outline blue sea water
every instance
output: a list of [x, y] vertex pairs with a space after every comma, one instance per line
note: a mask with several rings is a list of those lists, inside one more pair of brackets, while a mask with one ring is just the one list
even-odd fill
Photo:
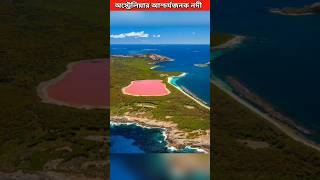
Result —
[[134, 154], [157, 153], [168, 153], [172, 152], [179, 153], [190, 153], [201, 152], [201, 150], [187, 146], [183, 148], [179, 149], [171, 148], [168, 145], [164, 135], [164, 130], [159, 128], [148, 128], [135, 124], [117, 124], [111, 123], [110, 128], [110, 153], [115, 154]]
[[[206, 103], [210, 104], [210, 67], [197, 67], [193, 64], [203, 64], [210, 61], [210, 49], [209, 45], [113, 45], [111, 47], [111, 55], [126, 55], [149, 54], [159, 54], [174, 59], [174, 61], [168, 62], [163, 62], [156, 64], [161, 67], [155, 69], [155, 70], [171, 72], [184, 72], [188, 74], [180, 78], [173, 78], [173, 83], [181, 87], [188, 89], [191, 93], [199, 98]], [[130, 125], [111, 125], [111, 153], [146, 153], [169, 152], [181, 152], [188, 153], [197, 152], [198, 150], [190, 147], [186, 147], [182, 149], [173, 150], [168, 148], [164, 138], [162, 129], [154, 129], [146, 128], [132, 124]]]
[[272, 104], [283, 113], [290, 117], [299, 125], [310, 130], [312, 134], [306, 134], [310, 139], [320, 142], [320, 86], [319, 82], [320, 72], [320, 63], [319, 59], [320, 45], [320, 16], [283, 16], [275, 14], [269, 12], [270, 8], [295, 7], [302, 7], [318, 1], [314, 0], [283, 0], [279, 1], [273, 0], [244, 0], [240, 1], [236, 0], [230, 0], [226, 1], [218, 1], [213, 7], [214, 14], [212, 21], [212, 29], [217, 32], [222, 32], [243, 35], [248, 38], [243, 46], [224, 53], [214, 60], [213, 75], [223, 79], [228, 76], [234, 77], [247, 87]]
[[110, 135], [111, 133], [110, 141], [111, 147], [109, 152], [116, 153], [146, 153], [144, 152], [151, 153], [164, 152], [168, 152], [167, 144], [164, 138], [162, 129], [152, 128], [144, 128], [140, 126], [133, 124], [125, 124], [115, 125], [111, 124], [110, 129]]

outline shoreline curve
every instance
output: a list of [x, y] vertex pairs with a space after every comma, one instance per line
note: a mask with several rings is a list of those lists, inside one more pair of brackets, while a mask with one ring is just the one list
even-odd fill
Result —
[[62, 106], [70, 107], [80, 109], [88, 109], [86, 110], [95, 109], [108, 109], [109, 107], [108, 105], [104, 106], [86, 105], [77, 105], [69, 103], [64, 101], [58, 100], [48, 95], [48, 88], [51, 86], [56, 84], [65, 78], [68, 74], [72, 73], [73, 69], [73, 67], [79, 64], [84, 63], [95, 63], [101, 61], [107, 61], [107, 59], [105, 58], [96, 58], [98, 59], [82, 60], [69, 63], [66, 67], [66, 71], [65, 71], [58, 76], [50, 80], [41, 82], [36, 88], [37, 94], [39, 98], [40, 98], [42, 103], [52, 104]]
[[198, 104], [207, 109], [210, 110], [210, 106], [209, 106], [206, 104], [202, 102], [195, 97], [194, 97], [188, 93], [184, 91], [181, 87], [178, 86], [173, 83], [172, 84], [172, 79], [175, 78], [179, 77], [179, 78], [183, 77], [187, 75], [187, 73], [183, 73], [177, 76], [172, 76], [168, 77], [168, 78], [167, 82], [181, 92], [188, 97], [194, 101]]

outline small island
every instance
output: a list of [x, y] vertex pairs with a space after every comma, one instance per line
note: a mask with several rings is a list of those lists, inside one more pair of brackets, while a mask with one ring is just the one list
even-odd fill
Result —
[[194, 66], [203, 68], [204, 67], [208, 67], [210, 64], [210, 62], [206, 62], [208, 63], [200, 64], [194, 64]]
[[278, 8], [271, 9], [270, 12], [272, 13], [289, 16], [298, 16], [313, 15], [320, 14], [320, 2], [318, 2], [311, 5], [308, 5], [304, 7], [298, 8], [294, 7]]

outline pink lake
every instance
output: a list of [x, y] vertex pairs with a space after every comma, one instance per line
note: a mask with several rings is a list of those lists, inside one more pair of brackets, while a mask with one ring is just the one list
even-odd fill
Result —
[[170, 91], [166, 88], [166, 84], [161, 80], [135, 80], [137, 81], [132, 81], [129, 85], [123, 88], [122, 91], [125, 94], [135, 96], [164, 96], [170, 94]]
[[47, 87], [47, 95], [56, 101], [62, 102], [71, 106], [80, 106], [101, 107], [105, 107], [109, 106], [109, 87], [108, 89], [109, 81], [109, 62], [105, 59], [100, 59], [93, 61], [87, 61], [76, 63], [70, 67], [68, 71], [61, 77], [59, 79], [56, 83], [52, 84]]

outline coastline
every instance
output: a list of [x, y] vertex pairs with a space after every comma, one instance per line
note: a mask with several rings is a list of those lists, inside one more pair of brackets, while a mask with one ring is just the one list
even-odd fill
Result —
[[252, 104], [240, 97], [229, 89], [226, 88], [226, 85], [222, 84], [224, 83], [223, 81], [219, 79], [219, 81], [217, 81], [211, 80], [211, 83], [224, 92], [239, 103], [258, 115], [267, 121], [272, 124], [285, 134], [294, 140], [314, 149], [320, 151], [320, 147], [319, 145], [303, 136], [300, 132], [292, 127], [290, 127], [290, 124], [284, 122], [280, 122], [280, 121], [269, 116], [271, 115], [263, 112], [256, 107], [255, 108]]
[[225, 49], [235, 48], [236, 47], [244, 42], [246, 38], [245, 36], [237, 35], [233, 35], [235, 36], [231, 39], [225, 42], [224, 43], [213, 47], [214, 50]]
[[282, 9], [279, 9], [275, 8], [277, 9], [272, 9], [271, 8], [270, 13], [286, 16], [306, 16], [315, 15], [317, 14], [312, 12], [298, 13], [287, 13], [280, 10]]
[[[153, 128], [157, 129], [161, 129], [162, 133], [163, 139], [167, 144], [166, 143], [166, 147], [169, 151], [169, 153], [176, 153], [180, 151], [178, 150], [182, 150], [186, 148], [191, 149], [197, 151], [192, 153], [203, 153], [207, 154], [208, 152], [208, 151], [197, 147], [187, 146], [181, 149], [178, 149], [178, 148], [174, 146], [170, 146], [169, 144], [167, 132], [168, 130], [166, 128], [162, 127], [153, 127], [145, 125], [141, 125], [140, 123], [136, 122], [120, 122], [110, 121], [110, 125], [112, 126], [127, 125], [133, 125], [146, 129], [153, 129]], [[163, 153], [162, 151], [161, 153]]]
[[[208, 130], [205, 131], [201, 130], [197, 130], [190, 132], [186, 132], [177, 128], [178, 125], [172, 122], [168, 121], [161, 121], [153, 119], [142, 118], [123, 115], [125, 116], [110, 116], [110, 124], [128, 124], [126, 125], [133, 124], [145, 128], [155, 128], [162, 129], [163, 131], [164, 140], [167, 142], [167, 148], [172, 151], [175, 151], [180, 149], [187, 148], [195, 149], [197, 152], [194, 153], [208, 153], [210, 150], [210, 131]], [[202, 134], [192, 139], [188, 138], [188, 134], [197, 133]]]
[[151, 70], [155, 69], [159, 67], [162, 67], [157, 65], [155, 66], [154, 66], [150, 68]]
[[47, 81], [41, 82], [36, 88], [36, 89], [38, 96], [41, 100], [41, 102], [49, 104], [59, 105], [60, 106], [64, 106], [81, 109], [88, 109], [86, 110], [95, 109], [106, 109], [110, 108], [106, 106], [102, 106], [82, 105], [74, 105], [63, 101], [57, 100], [49, 96], [47, 90], [50, 86], [54, 85], [65, 78], [65, 76], [72, 72], [75, 65], [83, 63], [94, 63], [100, 61], [104, 61], [107, 59], [102, 58], [100, 59], [82, 60], [69, 63], [66, 67], [66, 71], [65, 71], [58, 76], [54, 78]]
[[196, 98], [191, 95], [183, 90], [182, 88], [178, 86], [173, 83], [172, 82], [173, 78], [178, 78], [176, 77], [180, 78], [183, 77], [187, 75], [187, 73], [183, 73], [178, 76], [172, 76], [168, 77], [168, 78], [167, 82], [181, 92], [188, 97], [194, 101], [198, 104], [207, 109], [210, 110], [210, 107]]

